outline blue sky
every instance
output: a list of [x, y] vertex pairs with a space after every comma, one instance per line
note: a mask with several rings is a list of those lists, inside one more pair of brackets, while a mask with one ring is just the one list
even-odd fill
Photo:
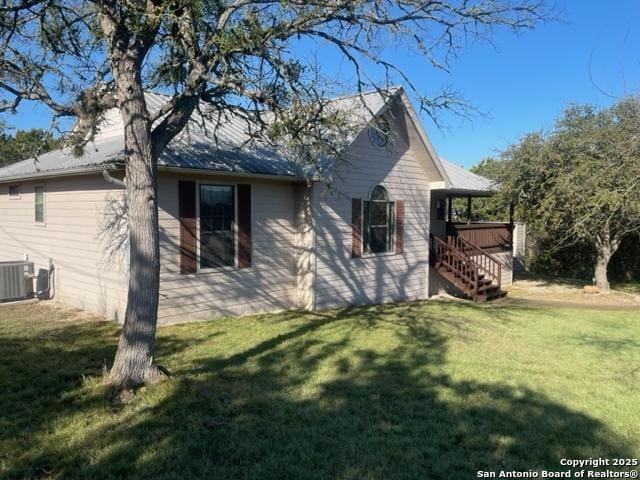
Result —
[[[499, 31], [495, 38], [495, 47], [485, 44], [476, 44], [469, 47], [452, 63], [450, 73], [435, 72], [417, 58], [403, 58], [402, 48], [392, 53], [421, 91], [434, 92], [444, 85], [450, 85], [458, 91], [475, 107], [487, 115], [467, 120], [447, 113], [440, 118], [446, 127], [439, 129], [427, 118], [423, 116], [424, 125], [438, 153], [445, 158], [468, 167], [485, 157], [495, 155], [529, 131], [549, 128], [565, 106], [570, 102], [587, 103], [606, 106], [616, 101], [608, 95], [618, 96], [640, 91], [640, 0], [559, 0], [555, 4], [564, 21], [542, 24], [534, 30], [517, 35], [507, 31]], [[7, 123], [16, 128], [47, 127], [49, 122], [45, 111], [27, 104], [17, 115], [6, 117]], [[335, 54], [322, 50], [321, 55], [326, 72], [339, 73], [344, 67]]]
[[488, 113], [489, 118], [475, 118], [471, 123], [449, 116], [445, 118], [448, 127], [440, 131], [425, 119], [425, 125], [437, 151], [441, 156], [462, 165], [470, 166], [487, 156], [492, 156], [530, 131], [551, 128], [554, 120], [569, 102], [586, 103], [607, 106], [616, 101], [608, 96], [617, 96], [640, 91], [640, 0], [565, 0], [556, 3], [566, 23], [549, 23], [518, 36], [502, 31], [496, 38], [497, 51], [488, 45], [477, 46], [465, 52], [454, 65], [450, 76], [452, 84], [481, 111]]

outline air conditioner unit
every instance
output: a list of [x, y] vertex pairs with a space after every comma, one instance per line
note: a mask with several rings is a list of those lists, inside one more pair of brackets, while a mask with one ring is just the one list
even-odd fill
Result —
[[25, 299], [33, 297], [34, 262], [18, 261], [9, 262], [0, 262], [0, 302], [4, 301]]

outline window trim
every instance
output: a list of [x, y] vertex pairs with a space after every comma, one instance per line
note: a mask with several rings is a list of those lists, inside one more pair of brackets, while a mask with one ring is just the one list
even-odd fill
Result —
[[[390, 143], [390, 139], [392, 130], [391, 128], [391, 124], [384, 114], [381, 114], [374, 119], [368, 128], [368, 133], [369, 139], [371, 143], [375, 148], [379, 149], [383, 149], [388, 147]], [[387, 128], [387, 132], [383, 134], [381, 128], [378, 126], [380, 122], [385, 122]], [[374, 140], [375, 136], [385, 141], [383, 144], [379, 144]]]
[[[46, 203], [46, 184], [43, 183], [39, 184], [34, 184], [34, 223], [36, 226], [45, 227], [46, 225], [46, 210], [47, 212]], [[38, 222], [36, 218], [36, 203], [37, 195], [36, 191], [40, 186], [42, 189], [42, 197], [43, 217], [43, 222]]]
[[[380, 183], [373, 186], [370, 190], [367, 199], [362, 201], [361, 211], [362, 225], [361, 229], [362, 247], [362, 257], [378, 257], [396, 254], [396, 235], [395, 231], [396, 225], [396, 202], [389, 193], [389, 189], [384, 184]], [[369, 226], [369, 222], [365, 214], [365, 205], [372, 202], [371, 197], [375, 188], [379, 186], [385, 190], [388, 198], [385, 202], [388, 206], [388, 226], [387, 224], [390, 249], [380, 252], [373, 252], [369, 250], [368, 245], [370, 236], [368, 232], [365, 231], [365, 226]]]
[[[21, 185], [19, 184], [10, 184], [8, 187], [8, 196], [9, 200], [20, 200], [21, 198]], [[12, 187], [17, 187], [18, 191], [18, 195], [12, 195], [11, 192], [11, 188], [14, 188]]]
[[[239, 271], [238, 266], [238, 229], [237, 220], [238, 216], [237, 183], [233, 182], [217, 181], [213, 182], [205, 180], [197, 180], [196, 182], [196, 274], [206, 274], [222, 272]], [[233, 187], [234, 205], [234, 219], [233, 224], [234, 246], [234, 258], [233, 265], [201, 268], [201, 231], [200, 208], [200, 189], [201, 185], [222, 186], [229, 186]]]

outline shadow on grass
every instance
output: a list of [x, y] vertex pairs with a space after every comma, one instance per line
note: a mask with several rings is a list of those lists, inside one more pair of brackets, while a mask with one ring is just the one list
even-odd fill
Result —
[[[174, 379], [139, 393], [132, 403], [115, 412], [100, 394], [87, 394], [77, 383], [82, 374], [99, 375], [96, 365], [113, 354], [115, 341], [96, 341], [95, 328], [73, 326], [58, 332], [66, 348], [52, 348], [50, 341], [41, 346], [27, 338], [2, 340], [2, 352], [8, 351], [3, 378], [10, 381], [12, 369], [19, 369], [20, 376], [34, 385], [12, 385], [9, 399], [3, 393], [1, 441], [13, 451], [2, 458], [0, 474], [3, 478], [294, 478], [395, 479], [406, 478], [473, 479], [477, 470], [560, 468], [560, 458], [633, 457], [625, 443], [599, 421], [567, 408], [534, 391], [501, 384], [454, 380], [447, 371], [447, 332], [465, 332], [469, 307], [450, 305], [430, 315], [415, 304], [393, 306], [362, 308], [312, 315], [301, 321], [291, 316], [282, 321], [266, 318], [271, 328], [278, 323], [278, 333], [227, 355], [223, 346], [206, 354], [185, 358], [190, 346], [218, 345], [227, 338], [212, 326], [198, 326], [199, 338], [190, 337], [180, 327], [160, 332], [160, 358], [173, 358], [178, 365]], [[59, 435], [60, 442], [46, 442], [46, 433], [66, 417], [77, 415], [98, 418], [101, 411], [103, 422], [80, 426], [82, 434]], [[22, 411], [6, 410], [21, 403]]]
[[603, 351], [612, 353], [626, 351], [637, 351], [640, 347], [640, 342], [630, 338], [623, 338], [617, 339], [607, 338], [603, 336], [589, 335], [580, 335], [567, 338], [567, 340], [580, 346], [586, 346], [596, 348]]

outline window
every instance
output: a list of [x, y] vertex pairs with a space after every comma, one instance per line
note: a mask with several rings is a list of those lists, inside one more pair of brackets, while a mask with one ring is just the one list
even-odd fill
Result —
[[369, 127], [369, 136], [371, 141], [375, 146], [380, 147], [385, 147], [388, 143], [391, 131], [389, 123], [384, 116], [380, 116], [376, 121], [375, 124]]
[[45, 187], [42, 185], [38, 185], [34, 187], [35, 205], [35, 222], [39, 224], [45, 224]]
[[438, 199], [436, 200], [437, 220], [444, 220], [445, 218], [445, 203], [444, 199]]
[[365, 252], [372, 253], [378, 253], [387, 252], [393, 250], [394, 224], [394, 202], [389, 201], [389, 196], [386, 189], [379, 185], [372, 190], [369, 201], [364, 201], [363, 224], [364, 248]]
[[20, 199], [21, 194], [20, 189], [20, 185], [10, 185], [9, 188], [9, 198], [12, 199]]
[[235, 214], [234, 187], [222, 185], [209, 185], [201, 184], [199, 191], [200, 267], [201, 269], [225, 267], [234, 265], [235, 253], [235, 236], [234, 232]]

